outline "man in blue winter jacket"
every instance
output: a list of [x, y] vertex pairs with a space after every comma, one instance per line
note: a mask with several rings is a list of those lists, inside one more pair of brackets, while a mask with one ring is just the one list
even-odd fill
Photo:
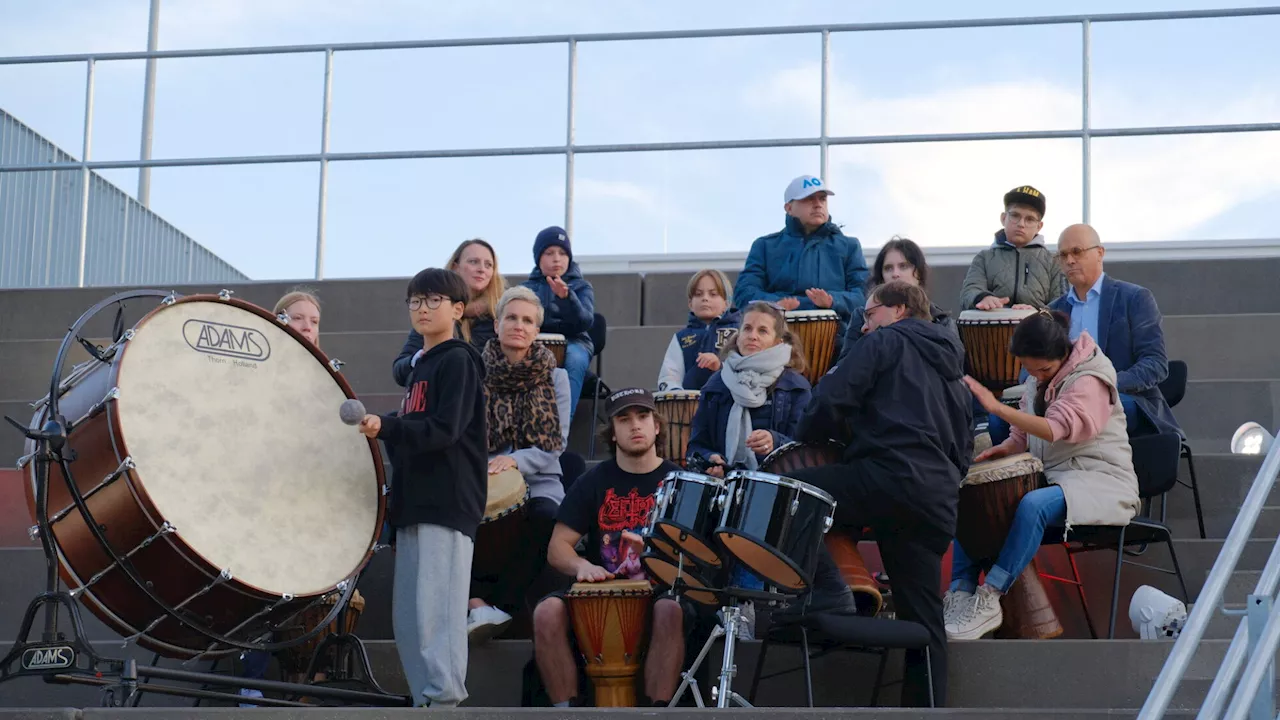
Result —
[[784, 193], [784, 208], [787, 215], [784, 230], [755, 239], [737, 283], [733, 304], [741, 309], [754, 300], [772, 301], [785, 310], [808, 310], [829, 309], [835, 311], [839, 319], [837, 343], [843, 338], [850, 318], [865, 303], [864, 288], [868, 271], [858, 238], [845, 236], [831, 219], [828, 210], [828, 197], [833, 194], [818, 177], [803, 175], [791, 181]]

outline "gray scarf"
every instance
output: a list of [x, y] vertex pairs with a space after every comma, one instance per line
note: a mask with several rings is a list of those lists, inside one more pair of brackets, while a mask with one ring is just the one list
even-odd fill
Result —
[[720, 371], [722, 380], [730, 392], [733, 400], [728, 419], [725, 443], [725, 463], [730, 466], [740, 461], [753, 471], [758, 467], [754, 452], [746, 446], [746, 440], [752, 430], [751, 418], [748, 410], [762, 406], [767, 400], [769, 391], [785, 369], [791, 357], [792, 347], [784, 342], [749, 356], [743, 356], [735, 350], [725, 360]]

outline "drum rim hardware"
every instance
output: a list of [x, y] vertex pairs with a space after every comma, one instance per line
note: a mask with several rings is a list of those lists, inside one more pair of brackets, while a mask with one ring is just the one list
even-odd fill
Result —
[[[41, 677], [51, 682], [95, 686], [103, 689], [105, 706], [136, 706], [144, 692], [280, 706], [304, 706], [308, 703], [270, 698], [242, 698], [235, 688], [248, 688], [378, 706], [411, 706], [411, 698], [386, 693], [374, 680], [362, 642], [353, 635], [328, 635], [312, 658], [313, 667], [327, 644], [347, 644], [347, 661], [362, 661], [364, 691], [266, 681], [140, 665], [134, 660], [102, 657], [86, 638], [77, 598], [92, 597], [93, 579], [69, 591], [61, 587], [60, 564], [70, 571], [52, 527], [48, 509], [51, 466], [58, 466], [73, 504], [83, 517], [93, 539], [113, 562], [94, 576], [98, 578], [114, 568], [124, 572], [143, 594], [164, 612], [152, 624], [171, 618], [213, 641], [188, 662], [241, 649], [271, 651], [299, 644], [321, 634], [339, 615], [345, 615], [358, 578], [375, 547], [354, 574], [332, 591], [317, 596], [316, 601], [338, 594], [338, 601], [321, 623], [294, 641], [286, 643], [266, 642], [266, 634], [242, 641], [221, 635], [179, 612], [186, 601], [173, 608], [153, 591], [128, 560], [133, 553], [176, 530], [168, 521], [121, 557], [89, 509], [69, 466], [75, 451], [63, 452], [71, 433], [90, 415], [69, 424], [59, 411], [59, 397], [75, 384], [60, 376], [70, 347], [77, 341], [94, 357], [71, 371], [88, 372], [79, 368], [112, 361], [117, 350], [135, 335], [120, 326], [125, 300], [160, 298], [157, 310], [181, 302], [173, 291], [142, 289], [119, 292], [91, 306], [71, 325], [61, 343], [53, 367], [48, 396], [35, 404], [47, 409], [39, 429], [4, 417], [35, 446], [26, 463], [31, 463], [36, 524], [29, 533], [40, 541], [46, 562], [46, 589], [30, 601], [14, 644], [0, 662], [0, 684], [21, 677]], [[83, 340], [80, 333], [92, 318], [113, 305], [118, 305], [114, 344], [104, 351]], [[134, 464], [127, 456], [117, 469], [89, 491], [88, 496], [130, 472]], [[226, 289], [217, 295], [220, 301], [253, 309], [258, 314], [275, 319], [269, 312], [230, 297], [232, 291]], [[147, 683], [152, 679], [228, 688], [229, 692]], [[59, 609], [66, 609], [71, 625], [70, 637], [58, 630]], [[42, 610], [44, 618], [39, 641], [31, 639], [33, 624]], [[205, 589], [233, 578], [230, 570], [224, 568]], [[235, 633], [256, 619], [254, 615], [229, 632]], [[215, 296], [195, 295], [181, 301], [208, 300]], [[97, 406], [105, 407], [114, 399], [110, 392]], [[56, 659], [57, 663], [34, 661], [41, 657]], [[279, 602], [292, 601], [293, 597], [285, 594]], [[378, 482], [385, 482], [379, 466]]]

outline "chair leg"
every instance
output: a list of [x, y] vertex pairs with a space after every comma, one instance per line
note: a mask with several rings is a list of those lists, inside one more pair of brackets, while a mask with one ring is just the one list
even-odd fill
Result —
[[748, 702], [755, 705], [757, 692], [765, 664], [765, 659], [771, 643], [772, 632], [766, 632], [765, 637], [762, 643], [757, 660], [755, 671], [748, 695]]
[[1117, 555], [1113, 588], [1111, 603], [1108, 635], [1108, 639], [1114, 639], [1114, 635], [1118, 605], [1120, 584], [1122, 569], [1124, 562], [1124, 549], [1125, 533], [1128, 526], [1120, 527], [1119, 538], [1117, 544]]
[[1193, 454], [1190, 446], [1185, 443], [1182, 446], [1183, 454], [1187, 460], [1198, 524], [1201, 539], [1206, 539], [1207, 536], [1204, 524], [1202, 507], [1195, 468]]
[[800, 626], [801, 638], [801, 647], [803, 654], [804, 669], [806, 684], [806, 688], [808, 707], [814, 707], [814, 697], [811, 670], [811, 661], [810, 650], [807, 633], [807, 629]]
[[869, 704], [870, 707], [878, 707], [879, 696], [884, 680], [884, 674], [886, 670], [889, 650], [886, 648], [881, 650], [880, 655], [880, 660], [871, 697]]
[[1189, 595], [1181, 569], [1177, 559], [1173, 543], [1173, 539], [1171, 534], [1166, 534], [1167, 542], [1174, 571], [1179, 582], [1184, 603], [1190, 604], [1190, 600]]
[[1097, 635], [1090, 611], [1074, 554], [1068, 549], [1066, 550], [1071, 567], [1073, 575], [1074, 584], [1078, 593], [1086, 620], [1092, 639], [1097, 639]]
[[595, 460], [595, 449], [597, 432], [595, 426], [599, 420], [599, 414], [600, 386], [602, 382], [602, 360], [601, 355], [596, 354], [596, 381], [593, 394], [592, 411], [592, 424], [589, 441], [588, 455], [588, 459]]
[[928, 684], [929, 698], [929, 704], [930, 708], [936, 708], [936, 700], [934, 691], [933, 670], [932, 668], [931, 653], [928, 647], [925, 648], [926, 664], [926, 679]]

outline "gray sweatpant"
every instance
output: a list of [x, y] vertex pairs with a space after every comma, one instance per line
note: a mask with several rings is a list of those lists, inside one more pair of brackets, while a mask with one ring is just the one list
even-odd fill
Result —
[[458, 531], [438, 525], [419, 524], [397, 528], [393, 588], [393, 630], [398, 651], [415, 705], [429, 704], [434, 707], [454, 707], [467, 698], [465, 683], [468, 660], [467, 620], [473, 541]]

